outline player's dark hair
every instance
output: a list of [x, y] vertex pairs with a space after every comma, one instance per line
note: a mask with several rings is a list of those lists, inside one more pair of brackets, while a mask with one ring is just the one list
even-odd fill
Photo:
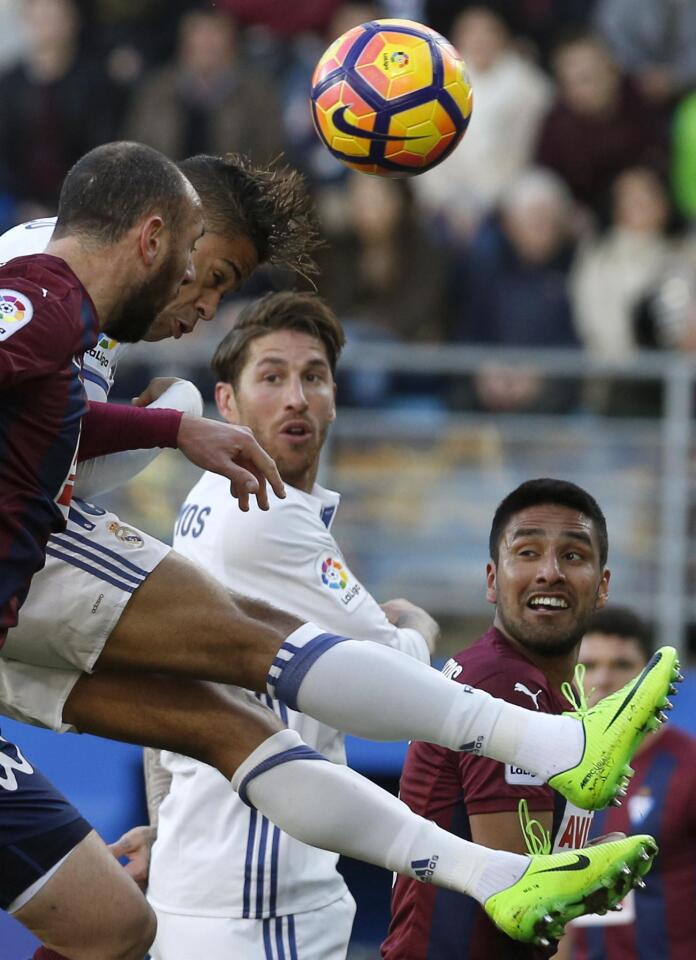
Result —
[[636, 641], [647, 661], [652, 655], [654, 648], [651, 636], [651, 632], [646, 622], [629, 608], [620, 606], [611, 606], [595, 611], [585, 629], [585, 634], [594, 633], [610, 636], [618, 636], [622, 639]]
[[186, 181], [174, 163], [157, 151], [140, 143], [120, 141], [97, 146], [75, 163], [66, 176], [60, 194], [57, 220], [53, 236], [57, 239], [74, 234], [101, 245], [118, 242], [141, 218], [155, 212], [162, 216], [168, 228], [176, 232], [189, 208], [182, 201], [189, 193]]
[[598, 537], [601, 568], [605, 566], [608, 554], [608, 538], [605, 517], [596, 500], [587, 492], [571, 482], [550, 478], [540, 478], [524, 482], [504, 498], [497, 508], [492, 523], [489, 540], [490, 557], [494, 562], [498, 562], [500, 540], [507, 525], [512, 516], [527, 508], [540, 505], [557, 505], [571, 508], [581, 513], [593, 522]]
[[345, 342], [345, 336], [339, 320], [329, 306], [315, 293], [285, 291], [268, 294], [248, 304], [240, 313], [234, 325], [218, 346], [211, 361], [211, 366], [218, 379], [235, 387], [247, 360], [250, 342], [277, 330], [294, 330], [306, 333], [322, 341], [333, 376], [335, 376], [337, 362]]
[[196, 189], [203, 203], [207, 231], [227, 235], [249, 237], [257, 252], [259, 263], [285, 267], [304, 276], [310, 276], [318, 271], [311, 254], [319, 244], [319, 235], [310, 199], [303, 176], [288, 167], [274, 163], [266, 167], [254, 165], [246, 157], [230, 153], [223, 156], [196, 155], [177, 164]]

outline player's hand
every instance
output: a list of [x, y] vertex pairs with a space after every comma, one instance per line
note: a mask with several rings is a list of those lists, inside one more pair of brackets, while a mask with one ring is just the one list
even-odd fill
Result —
[[255, 495], [259, 507], [263, 510], [269, 510], [267, 481], [278, 497], [285, 498], [285, 489], [274, 461], [257, 442], [251, 430], [247, 427], [218, 422], [185, 414], [182, 418], [177, 439], [178, 447], [190, 461], [202, 468], [228, 478], [231, 482], [231, 495], [237, 499], [242, 512], [249, 510], [249, 495]]
[[381, 605], [382, 609], [390, 622], [394, 625], [401, 628], [409, 628], [417, 630], [424, 638], [431, 654], [435, 651], [440, 635], [440, 626], [425, 610], [402, 598], [388, 601]]
[[110, 844], [108, 848], [116, 858], [126, 857], [128, 862], [125, 866], [126, 871], [131, 875], [141, 889], [145, 891], [148, 880], [151, 850], [152, 846], [156, 837], [156, 828], [149, 826], [140, 826], [131, 829], [114, 843]]
[[171, 377], [157, 377], [152, 379], [148, 385], [139, 396], [132, 398], [131, 404], [140, 407], [145, 407], [159, 398], [169, 387], [178, 382], [184, 382], [181, 378]]

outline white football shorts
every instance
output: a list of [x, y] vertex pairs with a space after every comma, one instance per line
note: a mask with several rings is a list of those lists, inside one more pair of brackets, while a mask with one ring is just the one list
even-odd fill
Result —
[[114, 514], [84, 501], [74, 500], [65, 531], [51, 537], [47, 546], [45, 567], [34, 576], [28, 596], [20, 611], [17, 627], [9, 631], [0, 653], [0, 713], [22, 721], [62, 731], [71, 729], [62, 723], [62, 707], [81, 673], [91, 671], [132, 595], [172, 548], [139, 530], [124, 523]]
[[158, 925], [157, 936], [150, 952], [153, 960], [190, 960], [195, 957], [203, 957], [207, 960], [229, 960], [235, 958], [248, 960], [345, 960], [355, 913], [355, 900], [347, 891], [342, 897], [321, 909], [265, 919], [243, 919], [178, 915], [156, 910]]

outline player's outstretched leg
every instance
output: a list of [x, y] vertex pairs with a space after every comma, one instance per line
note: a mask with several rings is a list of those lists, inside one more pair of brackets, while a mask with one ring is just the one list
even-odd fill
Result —
[[641, 677], [624, 711], [598, 704], [586, 717], [559, 716], [527, 710], [447, 678], [422, 663], [379, 644], [332, 635], [310, 623], [300, 624], [293, 616], [258, 602], [232, 596], [202, 571], [174, 554], [165, 558], [132, 597], [99, 658], [97, 669], [172, 673], [246, 687], [281, 699], [289, 706], [342, 731], [377, 740], [425, 740], [455, 750], [464, 750], [535, 771], [577, 804], [590, 809], [601, 807], [620, 791], [641, 730], [656, 718], [666, 703], [672, 679], [677, 679], [677, 660], [672, 648], [663, 648]]
[[[472, 896], [482, 904], [496, 904], [496, 922], [507, 924], [519, 939], [538, 937], [531, 923], [517, 923], [508, 892], [516, 888], [529, 916], [541, 917], [559, 910], [556, 925], [603, 902], [591, 894], [608, 889], [607, 905], [613, 906], [616, 886], [625, 862], [635, 877], [642, 848], [608, 844], [603, 853], [587, 853], [592, 869], [584, 869], [586, 850], [569, 861], [567, 855], [536, 860], [503, 850], [495, 850], [468, 842], [414, 813], [406, 804], [347, 767], [330, 762], [302, 741], [297, 732], [282, 728], [278, 717], [249, 693], [217, 685], [159, 675], [143, 676], [105, 671], [81, 678], [71, 692], [63, 719], [82, 731], [182, 752], [216, 767], [243, 799], [287, 833], [301, 841], [377, 865], [412, 878]], [[544, 882], [535, 875], [562, 878], [581, 869], [566, 870], [568, 862], [581, 864], [583, 880]], [[522, 878], [531, 872], [534, 878], [528, 892]]]
[[545, 945], [552, 939], [559, 939], [567, 922], [586, 913], [602, 913], [615, 908], [633, 886], [644, 886], [642, 878], [650, 869], [657, 850], [656, 842], [649, 836], [641, 835], [591, 846], [578, 851], [531, 857], [529, 866], [518, 881], [485, 901], [484, 908], [489, 916], [504, 933], [515, 939]]
[[631, 773], [630, 762], [645, 734], [665, 720], [662, 710], [671, 708], [668, 697], [680, 675], [676, 651], [670, 646], [657, 651], [640, 675], [625, 687], [588, 710], [578, 710], [561, 717], [526, 710], [491, 697], [466, 685], [456, 684], [393, 651], [329, 635], [315, 636], [315, 626], [308, 624], [290, 637], [281, 648], [269, 674], [268, 690], [290, 706], [349, 733], [380, 739], [419, 739], [509, 762], [537, 773], [574, 804], [586, 809], [600, 809], [621, 794]]
[[[658, 847], [650, 837], [634, 837], [559, 854], [528, 857], [478, 846], [446, 832], [434, 824], [412, 813], [404, 804], [348, 770], [328, 763], [300, 741], [296, 732], [285, 730], [267, 739], [241, 766], [231, 780], [243, 800], [261, 811], [288, 832], [308, 843], [333, 849], [411, 877], [476, 897], [503, 932], [519, 941], [540, 942], [561, 936], [565, 923], [580, 915], [614, 908], [632, 886], [639, 885], [644, 874], [649, 870]], [[287, 796], [293, 797], [294, 804], [287, 804]]]

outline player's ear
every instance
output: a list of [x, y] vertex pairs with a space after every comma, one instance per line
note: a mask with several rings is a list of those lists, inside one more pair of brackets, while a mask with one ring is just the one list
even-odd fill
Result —
[[336, 407], [337, 387], [334, 382], [333, 389], [333, 405], [330, 417], [329, 422], [333, 423], [336, 418]]
[[145, 219], [141, 224], [139, 235], [139, 250], [145, 264], [150, 267], [153, 264], [161, 250], [165, 231], [164, 226], [164, 221], [161, 216], [154, 214]]
[[600, 582], [597, 595], [596, 609], [602, 609], [607, 603], [609, 596], [609, 583], [611, 575], [610, 570], [606, 569], [603, 572]]
[[223, 418], [228, 422], [233, 423], [239, 423], [239, 419], [237, 406], [233, 388], [228, 382], [217, 382], [215, 388], [215, 398], [218, 411]]
[[487, 563], [486, 570], [486, 598], [489, 603], [493, 604], [497, 604], [497, 595], [496, 568], [495, 564], [492, 560]]

